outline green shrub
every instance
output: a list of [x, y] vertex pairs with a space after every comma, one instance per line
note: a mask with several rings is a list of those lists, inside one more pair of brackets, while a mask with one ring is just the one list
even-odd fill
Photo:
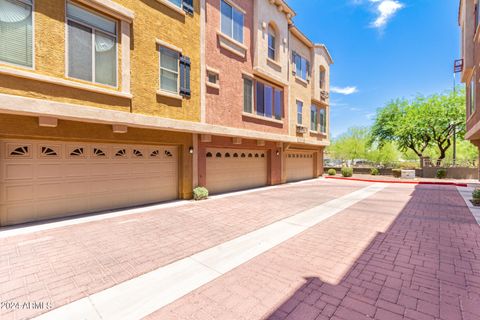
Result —
[[194, 201], [195, 200], [203, 200], [208, 198], [209, 194], [208, 190], [204, 187], [198, 187], [193, 190]]
[[401, 169], [392, 169], [392, 173], [393, 177], [398, 178], [402, 177], [401, 176]]
[[472, 197], [475, 199], [480, 199], [480, 188], [476, 188], [472, 193]]
[[446, 178], [447, 173], [446, 169], [441, 168], [436, 171], [436, 176], [438, 179], [442, 179]]
[[329, 169], [327, 173], [328, 173], [329, 176], [335, 176], [337, 174], [336, 170], [332, 168], [333, 169]]
[[379, 170], [376, 168], [372, 168], [371, 171], [371, 175], [375, 176], [379, 175]]
[[342, 176], [345, 177], [352, 177], [353, 175], [353, 168], [345, 167], [344, 166], [341, 170]]

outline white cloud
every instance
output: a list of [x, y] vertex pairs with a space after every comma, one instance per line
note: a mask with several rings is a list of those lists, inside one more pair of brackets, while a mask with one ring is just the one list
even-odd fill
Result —
[[372, 23], [372, 26], [376, 28], [380, 28], [384, 27], [397, 12], [403, 8], [404, 8], [404, 4], [399, 1], [395, 0], [368, 0], [372, 3], [375, 4], [378, 16]]
[[357, 87], [353, 86], [345, 87], [336, 87], [334, 86], [330, 88], [330, 90], [331, 92], [340, 94], [345, 95], [350, 95], [358, 92], [358, 91]]

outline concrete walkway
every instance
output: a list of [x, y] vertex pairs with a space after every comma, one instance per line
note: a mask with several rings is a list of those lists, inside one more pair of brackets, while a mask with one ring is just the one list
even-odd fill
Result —
[[[150, 319], [408, 319], [480, 319], [480, 228], [455, 187], [392, 185], [318, 180], [301, 184], [268, 189], [234, 196], [79, 224], [3, 238], [0, 230], [0, 300], [17, 302], [32, 301], [46, 303], [39, 308], [0, 308], [0, 319], [21, 319], [41, 315], [54, 319], [74, 319], [74, 313], [62, 314], [69, 306], [82, 311], [84, 319], [138, 319], [145, 316]], [[112, 304], [112, 296], [120, 304]], [[181, 276], [195, 275], [188, 279]]]

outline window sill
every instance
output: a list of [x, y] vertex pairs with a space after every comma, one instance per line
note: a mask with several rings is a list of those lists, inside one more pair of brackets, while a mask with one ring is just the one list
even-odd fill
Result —
[[282, 65], [278, 62], [268, 57], [267, 58], [267, 64], [271, 64], [278, 69], [279, 73], [282, 69]]
[[308, 85], [309, 83], [308, 81], [301, 78], [297, 76], [295, 76], [296, 81], [297, 81], [305, 85]]
[[248, 49], [245, 45], [226, 35], [219, 31], [217, 31], [217, 35], [219, 40], [219, 45], [230, 52], [235, 54], [242, 58], [245, 58], [247, 53]]
[[156, 95], [166, 97], [179, 100], [183, 100], [183, 97], [180, 95], [175, 93], [162, 90], [157, 90]]
[[282, 120], [272, 119], [274, 118], [269, 118], [262, 116], [257, 115], [252, 113], [242, 112], [242, 116], [259, 120], [270, 122], [278, 124], [282, 124], [283, 126], [283, 122]]
[[158, 2], [169, 8], [183, 16], [187, 16], [186, 15], [185, 11], [181, 8], [173, 4], [167, 0], [155, 0]]
[[328, 135], [325, 133], [317, 131], [309, 130], [309, 132], [311, 135], [324, 136], [326, 137]]
[[207, 81], [206, 83], [207, 87], [213, 88], [219, 90], [220, 88], [221, 87], [217, 84], [214, 84]]
[[121, 98], [132, 99], [132, 94], [123, 92], [117, 91], [113, 89], [104, 88], [99, 86], [92, 85], [74, 81], [50, 76], [38, 74], [30, 71], [11, 69], [6, 67], [0, 66], [0, 74], [12, 76], [26, 79], [30, 80], [34, 80], [53, 84], [92, 92], [97, 93], [104, 94]]

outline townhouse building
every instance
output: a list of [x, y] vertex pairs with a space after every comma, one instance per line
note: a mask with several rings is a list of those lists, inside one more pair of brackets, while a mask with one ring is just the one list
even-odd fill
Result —
[[[206, 123], [234, 128], [233, 137], [200, 135], [198, 168], [199, 183], [214, 193], [282, 183], [317, 177], [323, 173], [322, 155], [324, 147], [329, 144], [326, 126], [328, 101], [320, 98], [320, 80], [311, 78], [321, 76], [312, 69], [323, 70], [323, 91], [327, 93], [328, 69], [332, 61], [324, 47], [315, 45], [303, 35], [292, 37], [292, 30], [299, 30], [293, 24], [294, 11], [284, 1], [254, 0], [206, 0], [206, 42], [206, 89], [205, 117]], [[317, 125], [305, 135], [296, 133], [296, 98], [303, 99], [305, 106], [305, 121], [310, 121], [310, 114], [306, 111], [317, 102], [324, 106], [312, 116]], [[306, 52], [302, 61], [292, 61], [292, 45]], [[321, 116], [324, 125], [320, 131], [319, 120]], [[302, 70], [295, 76], [296, 66]]]
[[0, 0], [0, 226], [82, 213], [190, 197], [192, 193], [192, 133], [181, 129], [191, 127], [190, 123], [200, 122], [200, 0], [145, 0], [139, 1], [117, 0]]
[[206, 186], [213, 194], [317, 177], [323, 173], [323, 150], [329, 143], [329, 66], [333, 63], [326, 47], [313, 43], [293, 25], [294, 11], [282, 0], [0, 0], [0, 226], [179, 199], [191, 199], [194, 186]]
[[480, 97], [479, 93], [480, 65], [480, 33], [479, 29], [480, 21], [480, 5], [478, 0], [461, 0], [459, 5], [458, 20], [461, 31], [461, 56], [463, 64], [463, 68], [461, 74], [461, 80], [466, 86], [466, 113], [467, 117], [466, 122], [466, 131], [465, 138], [480, 148], [480, 108], [479, 101]]

